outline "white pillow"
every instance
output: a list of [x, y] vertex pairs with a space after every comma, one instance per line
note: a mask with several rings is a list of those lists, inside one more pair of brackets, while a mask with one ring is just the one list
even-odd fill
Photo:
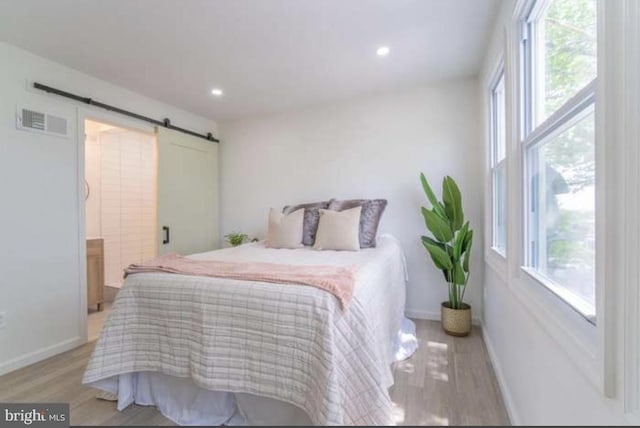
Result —
[[302, 247], [303, 232], [304, 208], [295, 211], [289, 214], [285, 215], [271, 208], [269, 213], [268, 232], [266, 246], [272, 248], [298, 248]]
[[360, 249], [359, 236], [359, 227], [362, 205], [354, 208], [341, 211], [337, 211], [320, 209], [320, 218], [315, 242], [313, 248], [319, 250], [340, 250], [357, 251]]

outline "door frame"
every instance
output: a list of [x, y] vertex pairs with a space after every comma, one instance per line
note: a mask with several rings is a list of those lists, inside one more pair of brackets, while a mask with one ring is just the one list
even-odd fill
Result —
[[79, 293], [78, 297], [79, 317], [79, 329], [78, 334], [84, 344], [88, 342], [88, 315], [87, 292], [86, 239], [85, 190], [85, 144], [86, 140], [85, 129], [85, 120], [90, 120], [137, 132], [155, 135], [155, 126], [133, 119], [125, 118], [120, 115], [106, 111], [83, 107], [77, 107], [77, 133], [76, 156], [77, 174], [76, 179], [78, 230], [78, 273]]

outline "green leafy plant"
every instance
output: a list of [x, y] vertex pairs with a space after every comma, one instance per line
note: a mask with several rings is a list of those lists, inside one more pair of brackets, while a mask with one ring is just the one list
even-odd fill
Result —
[[425, 193], [431, 205], [431, 210], [422, 206], [422, 213], [427, 228], [434, 237], [422, 236], [422, 242], [436, 267], [443, 272], [449, 291], [449, 304], [452, 309], [464, 309], [463, 301], [469, 276], [469, 262], [473, 237], [473, 232], [469, 227], [469, 221], [465, 222], [460, 191], [455, 181], [449, 175], [443, 179], [442, 190], [442, 202], [438, 200], [423, 173], [419, 176]]
[[233, 233], [226, 234], [225, 237], [227, 241], [232, 246], [237, 246], [241, 245], [248, 239], [248, 235], [246, 234], [241, 233], [237, 232], [231, 232]]

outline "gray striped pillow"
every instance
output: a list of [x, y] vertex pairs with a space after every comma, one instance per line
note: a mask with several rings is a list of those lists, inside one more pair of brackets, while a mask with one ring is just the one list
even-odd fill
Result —
[[283, 210], [283, 214], [288, 214], [302, 208], [305, 208], [303, 224], [303, 244], [306, 246], [311, 246], [315, 243], [315, 239], [318, 227], [320, 215], [319, 209], [328, 209], [329, 207], [330, 201], [320, 201], [322, 202], [317, 202], [294, 205], [285, 206]]

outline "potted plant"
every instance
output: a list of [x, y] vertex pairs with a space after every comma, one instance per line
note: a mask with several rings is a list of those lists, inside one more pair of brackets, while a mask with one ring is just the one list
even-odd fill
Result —
[[441, 303], [441, 320], [444, 331], [448, 334], [456, 336], [467, 336], [471, 329], [471, 306], [463, 302], [469, 276], [469, 265], [473, 236], [473, 232], [469, 227], [469, 221], [465, 222], [460, 191], [455, 181], [449, 175], [443, 179], [442, 190], [442, 201], [438, 200], [425, 177], [422, 173], [420, 177], [424, 191], [431, 205], [431, 210], [422, 206], [422, 213], [427, 228], [434, 237], [422, 236], [422, 242], [429, 254], [435, 266], [442, 271], [448, 286], [449, 300]]
[[234, 247], [241, 245], [247, 241], [249, 235], [241, 233], [237, 232], [233, 232], [226, 235], [225, 234], [225, 238], [230, 245]]

